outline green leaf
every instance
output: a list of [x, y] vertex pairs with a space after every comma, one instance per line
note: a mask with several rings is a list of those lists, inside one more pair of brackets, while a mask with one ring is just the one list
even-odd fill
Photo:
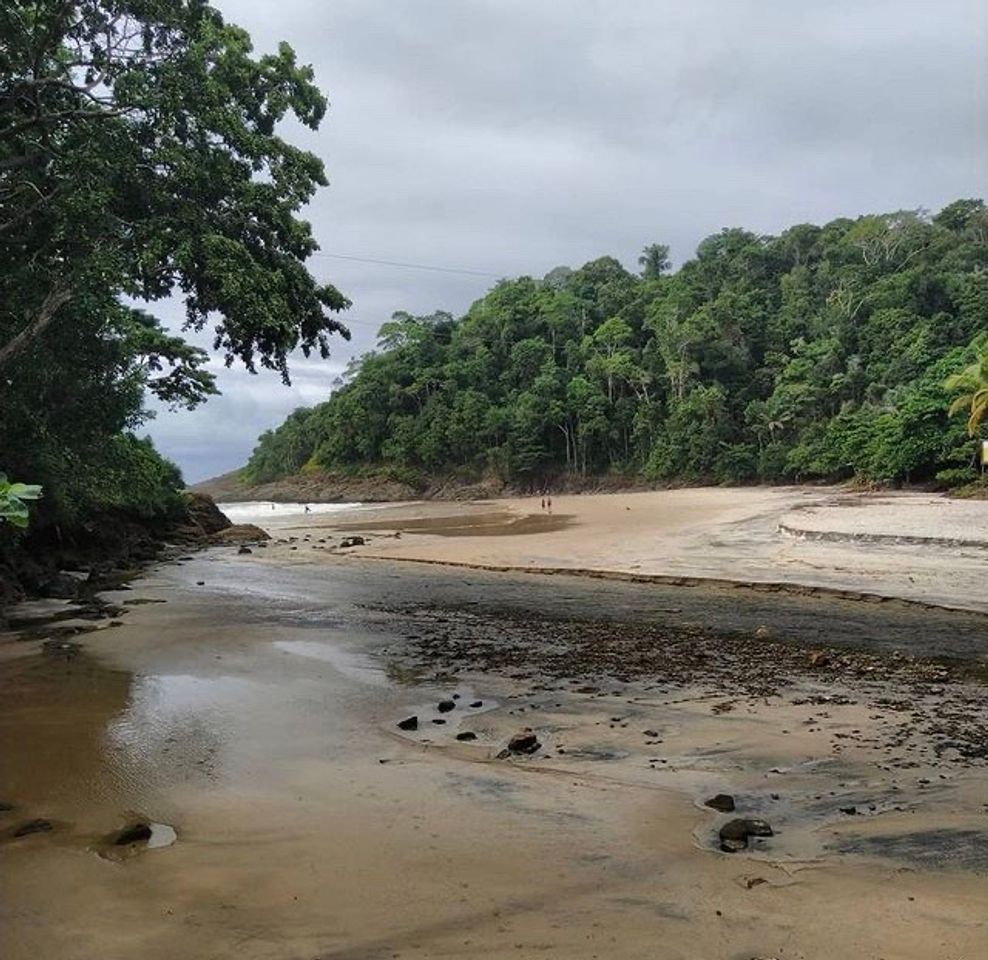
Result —
[[8, 495], [21, 500], [36, 500], [42, 498], [42, 487], [39, 485], [19, 483], [14, 483], [9, 486]]

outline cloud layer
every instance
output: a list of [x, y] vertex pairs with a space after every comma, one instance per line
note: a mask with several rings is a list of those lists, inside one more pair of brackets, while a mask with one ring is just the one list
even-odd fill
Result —
[[[324, 157], [332, 183], [307, 210], [324, 253], [464, 268], [497, 275], [533, 274], [610, 252], [632, 267], [643, 244], [670, 243], [675, 261], [688, 258], [701, 238], [727, 225], [774, 233], [793, 223], [919, 206], [935, 209], [957, 197], [988, 195], [988, 7], [980, 0], [837, 0], [811, 5], [782, 0], [697, 0], [691, 3], [498, 0], [280, 0], [279, 4], [218, 0], [226, 18], [249, 29], [260, 52], [286, 39], [314, 69], [333, 105], [319, 133], [286, 126], [286, 135]], [[283, 388], [275, 374], [219, 369], [223, 394], [193, 413], [161, 412], [149, 429], [161, 449], [180, 463], [190, 482], [243, 464], [259, 431], [277, 424], [294, 407], [323, 400], [347, 359], [372, 347], [377, 328], [395, 310], [461, 312], [490, 285], [492, 279], [323, 258], [310, 261], [313, 272], [332, 281], [352, 299], [350, 344], [340, 341], [330, 362], [296, 360], [291, 388]]]

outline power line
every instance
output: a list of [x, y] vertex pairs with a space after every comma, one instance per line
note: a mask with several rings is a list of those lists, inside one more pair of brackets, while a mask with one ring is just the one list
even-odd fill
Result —
[[504, 275], [468, 269], [412, 263], [323, 252], [316, 252], [311, 256], [331, 258], [350, 261], [404, 268], [474, 276], [497, 279], [502, 279]]

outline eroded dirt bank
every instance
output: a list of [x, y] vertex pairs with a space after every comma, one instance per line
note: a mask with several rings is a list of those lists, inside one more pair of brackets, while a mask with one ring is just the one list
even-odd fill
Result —
[[[789, 957], [948, 958], [977, 956], [986, 937], [983, 904], [988, 893], [982, 667], [988, 641], [983, 616], [833, 600], [425, 568], [340, 557], [288, 562], [223, 548], [159, 570], [109, 599], [127, 607], [119, 625], [51, 643], [7, 637], [0, 648], [0, 799], [15, 807], [2, 815], [4, 957], [125, 958], [630, 957], [715, 958]], [[136, 818], [172, 826], [178, 838], [170, 845], [106, 857], [106, 838]], [[774, 833], [733, 854], [719, 851], [718, 830], [733, 817], [766, 819]], [[533, 753], [499, 757], [512, 737], [529, 727], [540, 745]], [[716, 793], [731, 794], [737, 810], [723, 814], [703, 805]], [[16, 827], [38, 817], [53, 829], [14, 838]]]

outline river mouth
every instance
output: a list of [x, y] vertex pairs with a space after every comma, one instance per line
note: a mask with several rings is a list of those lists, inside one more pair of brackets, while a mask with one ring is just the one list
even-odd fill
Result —
[[[821, 675], [771, 673], [762, 661], [731, 660], [731, 645], [706, 647], [695, 620], [729, 615], [712, 600], [634, 595], [627, 586], [432, 572], [428, 576], [378, 564], [292, 567], [245, 564], [226, 550], [151, 572], [140, 587], [141, 603], [123, 614], [124, 627], [82, 635], [72, 659], [44, 657], [40, 640], [0, 644], [0, 798], [14, 808], [1, 814], [5, 928], [15, 932], [9, 957], [268, 957], [282, 953], [327, 957], [519, 956], [554, 950], [565, 956], [647, 956], [660, 936], [672, 956], [774, 955], [795, 924], [806, 956], [827, 956], [824, 928], [859, 912], [863, 889], [887, 912], [918, 895], [926, 910], [893, 928], [874, 927], [873, 944], [898, 957], [936, 956], [942, 942], [971, 956], [977, 927], [955, 906], [979, 880], [976, 863], [917, 863], [909, 874], [887, 874], [909, 843], [854, 838], [902, 836], [920, 820], [930, 831], [978, 832], [984, 768], [951, 752], [938, 758], [915, 713], [979, 692], [948, 675], [908, 694], [909, 710], [878, 703], [900, 679], [842, 669]], [[720, 853], [715, 838], [726, 817], [703, 806], [707, 796], [733, 793], [740, 815], [766, 817], [777, 833], [740, 854]], [[93, 844], [133, 818], [174, 829], [177, 841], [111, 862], [93, 854]], [[697, 654], [694, 677], [647, 653], [670, 646], [663, 629]], [[535, 751], [504, 754], [511, 737], [528, 730], [539, 742]], [[13, 838], [18, 823], [47, 818], [53, 829]], [[860, 625], [858, 615], [836, 604], [827, 629], [841, 631], [839, 614]], [[112, 929], [100, 920], [109, 904], [116, 920]], [[897, 612], [885, 629], [902, 636]], [[419, 721], [415, 732], [398, 726], [412, 715]], [[639, 632], [650, 616], [657, 635]]]

